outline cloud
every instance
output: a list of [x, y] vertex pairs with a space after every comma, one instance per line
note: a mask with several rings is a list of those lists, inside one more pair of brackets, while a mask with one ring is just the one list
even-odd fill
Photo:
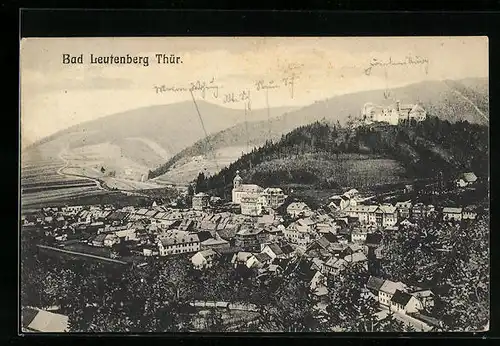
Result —
[[[91, 38], [39, 39], [22, 40], [21, 49], [21, 90], [23, 126], [31, 137], [42, 137], [80, 122], [138, 107], [190, 100], [190, 93], [155, 93], [154, 85], [184, 87], [195, 81], [215, 81], [223, 86], [220, 93], [235, 92], [254, 87], [258, 79], [280, 81], [292, 72], [298, 74], [293, 99], [285, 86], [268, 94], [272, 106], [299, 106], [336, 95], [372, 89], [392, 88], [426, 80], [453, 79], [488, 76], [488, 53], [487, 38], [480, 37], [328, 38], [264, 38], [260, 37], [240, 38]], [[149, 67], [124, 65], [105, 66], [93, 65], [63, 65], [60, 60], [63, 53], [75, 55], [92, 53], [96, 55], [123, 54], [150, 56]], [[430, 60], [427, 72], [420, 66], [399, 66], [387, 68], [374, 68], [368, 77], [364, 72], [373, 58], [384, 60], [390, 57], [397, 60], [403, 59], [409, 54], [421, 56]], [[176, 54], [183, 57], [183, 65], [160, 65], [153, 61], [155, 53]], [[252, 93], [253, 108], [266, 107], [265, 93]], [[207, 99], [205, 101], [222, 104], [222, 95], [217, 99]], [[241, 107], [236, 103], [230, 107]]]

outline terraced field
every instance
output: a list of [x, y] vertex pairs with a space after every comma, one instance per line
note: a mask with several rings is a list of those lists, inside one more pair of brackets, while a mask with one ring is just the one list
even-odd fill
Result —
[[22, 209], [45, 206], [50, 205], [58, 201], [77, 197], [97, 195], [106, 193], [97, 181], [77, 175], [66, 174], [64, 171], [68, 164], [56, 151], [60, 148], [47, 146], [44, 152], [39, 151], [24, 153], [21, 162], [21, 205]]

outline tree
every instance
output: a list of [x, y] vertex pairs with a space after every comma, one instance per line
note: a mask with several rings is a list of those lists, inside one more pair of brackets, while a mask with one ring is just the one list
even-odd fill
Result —
[[268, 331], [293, 332], [312, 332], [321, 330], [315, 309], [317, 302], [312, 295], [307, 282], [301, 280], [294, 272], [283, 280], [281, 284], [271, 297], [270, 302], [261, 306], [261, 311], [260, 324], [263, 329]]
[[348, 332], [375, 332], [377, 320], [375, 313], [379, 311], [379, 306], [376, 298], [369, 294], [364, 287], [368, 277], [364, 267], [358, 264], [351, 264], [346, 268], [344, 272], [334, 279], [328, 284], [329, 290], [329, 303], [326, 309], [325, 322], [327, 330], [340, 330]]
[[394, 318], [394, 312], [389, 312], [386, 317], [377, 322], [377, 327], [376, 325], [377, 332], [405, 332], [406, 330], [404, 323]]
[[204, 331], [211, 332], [219, 332], [224, 331], [224, 322], [222, 314], [217, 308], [211, 308], [205, 318], [205, 324]]
[[453, 252], [449, 253], [450, 260], [441, 277], [442, 286], [447, 287], [447, 292], [442, 298], [443, 305], [441, 311], [443, 321], [450, 330], [457, 331], [483, 331], [489, 320], [489, 309], [490, 305], [489, 290], [489, 235], [489, 216], [487, 215], [483, 218], [479, 219], [477, 223], [473, 223], [464, 232], [458, 233], [453, 241]]
[[204, 173], [202, 172], [200, 172], [196, 180], [195, 187], [195, 192], [197, 193], [206, 191], [207, 185], [207, 180]]

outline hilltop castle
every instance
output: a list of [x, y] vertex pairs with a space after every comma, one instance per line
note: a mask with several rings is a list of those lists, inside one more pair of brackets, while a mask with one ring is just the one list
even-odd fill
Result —
[[420, 122], [426, 119], [426, 112], [420, 104], [406, 105], [401, 105], [398, 100], [395, 105], [384, 107], [370, 103], [365, 104], [362, 109], [362, 120], [367, 124], [375, 122], [384, 122], [393, 125], [412, 120]]

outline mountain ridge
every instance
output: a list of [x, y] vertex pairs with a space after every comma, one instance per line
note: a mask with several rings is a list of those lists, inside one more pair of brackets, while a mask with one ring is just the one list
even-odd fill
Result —
[[355, 128], [343, 127], [323, 121], [300, 127], [285, 135], [278, 142], [268, 142], [246, 154], [214, 175], [197, 179], [197, 190], [215, 191], [218, 195], [227, 195], [237, 170], [245, 182], [258, 184], [264, 187], [298, 185], [305, 185], [320, 189], [359, 188], [381, 185], [399, 184], [416, 179], [434, 179], [440, 175], [446, 180], [454, 179], [461, 173], [472, 171], [480, 177], [487, 177], [489, 168], [488, 127], [463, 121], [452, 123], [431, 115], [421, 123], [395, 125], [381, 124], [359, 126]]
[[[175, 175], [185, 167], [193, 173], [186, 176], [186, 181], [194, 178], [198, 171], [205, 169], [214, 174], [218, 165], [214, 158], [217, 154], [217, 150], [222, 149], [234, 148], [234, 156], [224, 158], [225, 162], [235, 161], [241, 154], [241, 147], [247, 147], [243, 153], [268, 141], [278, 140], [282, 135], [291, 131], [295, 128], [323, 119], [337, 121], [343, 125], [347, 122], [349, 117], [358, 116], [364, 103], [371, 102], [382, 104], [395, 103], [396, 99], [404, 103], [421, 103], [428, 112], [446, 120], [454, 122], [462, 120], [466, 120], [473, 123], [488, 124], [489, 120], [488, 78], [467, 78], [456, 81], [429, 81], [412, 84], [387, 91], [382, 89], [366, 91], [335, 96], [292, 111], [268, 121], [256, 121], [243, 124], [238, 124], [211, 135], [206, 139], [201, 140], [179, 152], [166, 162], [149, 173], [149, 178], [160, 179]], [[192, 162], [192, 157], [202, 157], [198, 169]]]

